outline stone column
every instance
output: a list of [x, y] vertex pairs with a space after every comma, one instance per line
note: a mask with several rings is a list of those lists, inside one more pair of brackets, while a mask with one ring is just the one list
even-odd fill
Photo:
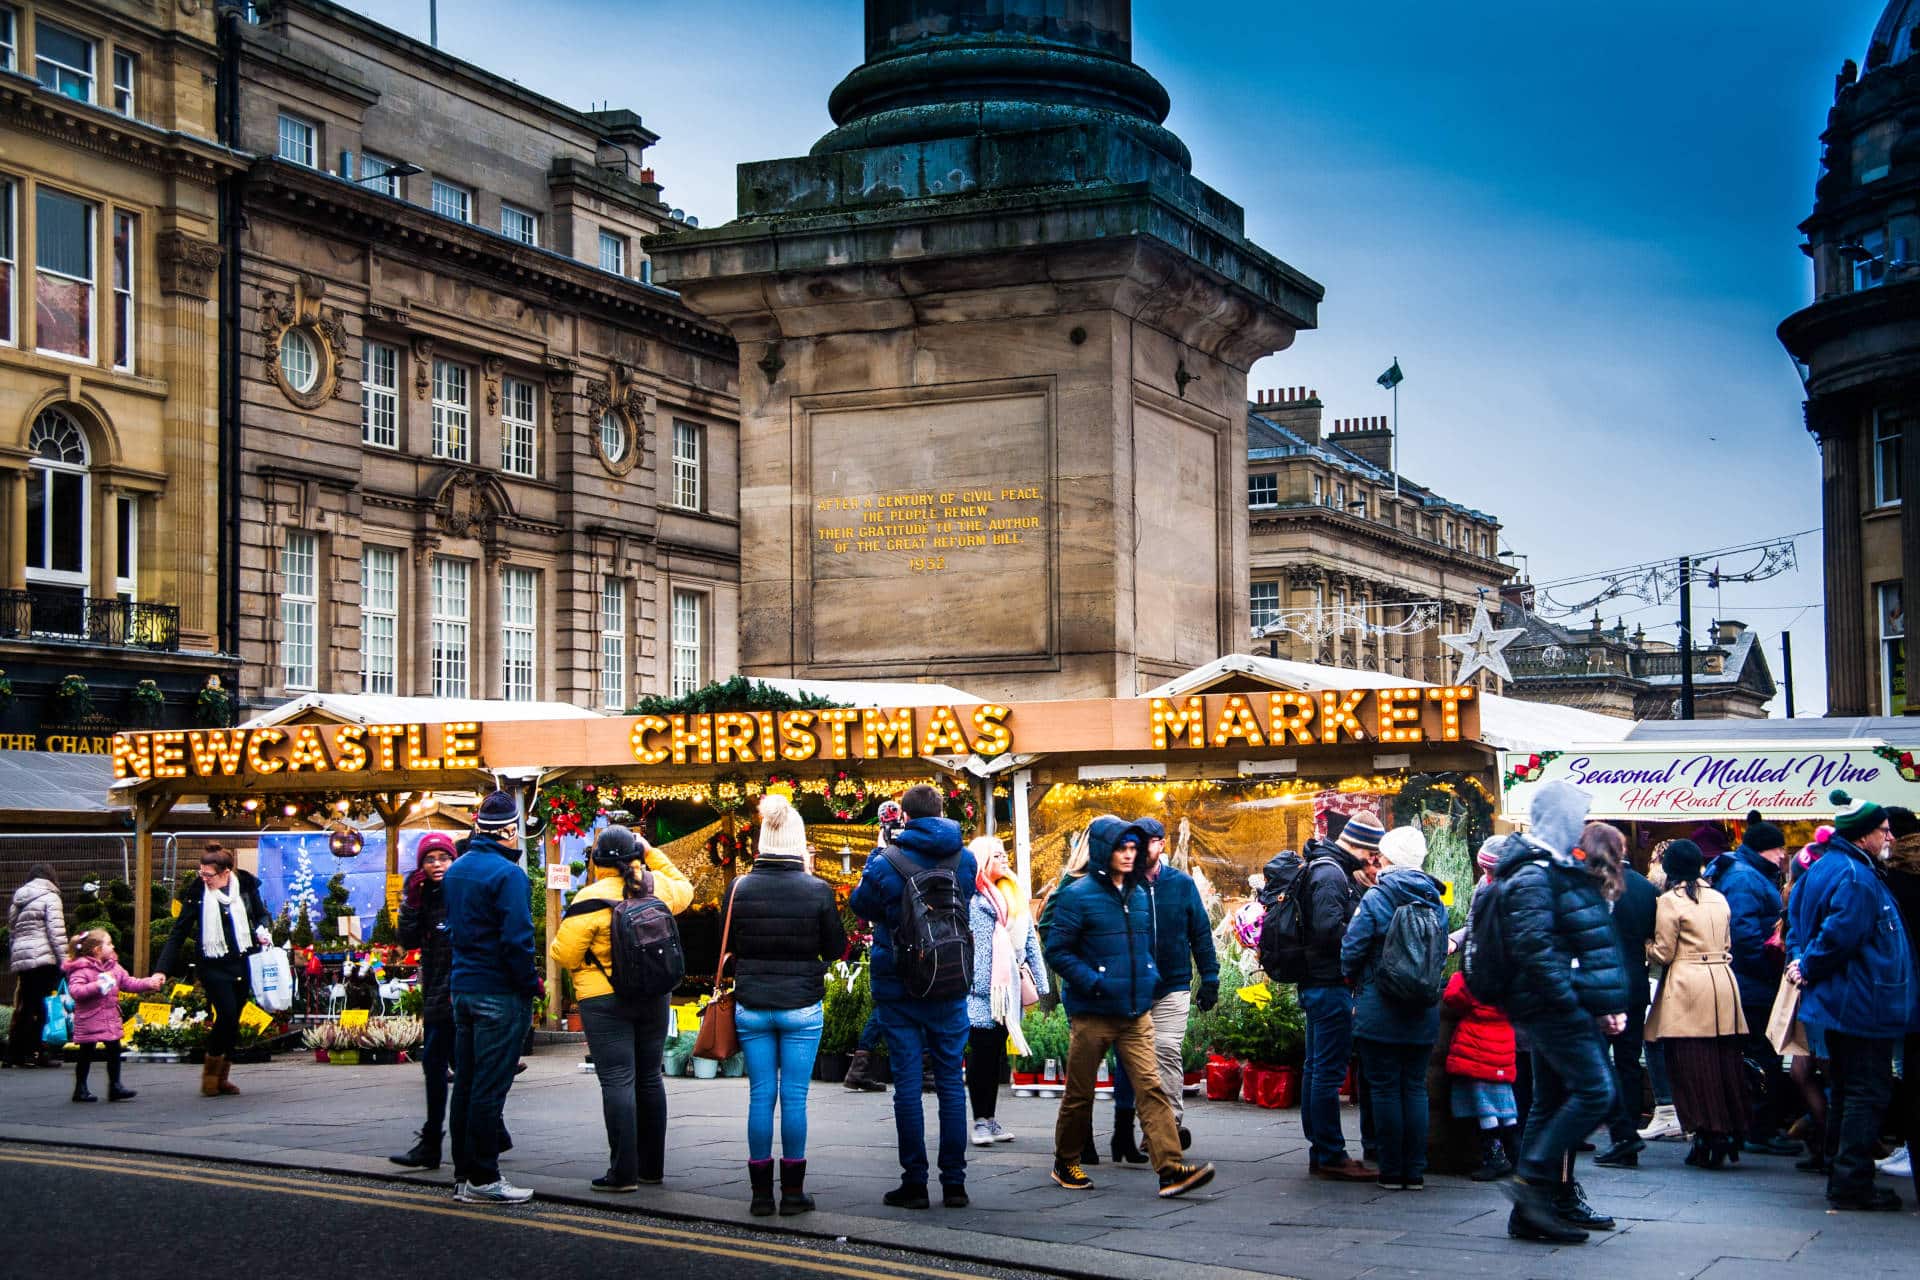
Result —
[[27, 486], [31, 471], [24, 468], [8, 473], [5, 479], [7, 499], [7, 558], [5, 586], [11, 590], [24, 590], [26, 586], [25, 559], [27, 552]]
[[432, 691], [431, 570], [438, 541], [428, 540], [416, 544], [414, 550], [414, 579], [412, 595], [412, 614], [414, 639], [410, 675], [402, 675], [402, 694], [427, 697]]
[[153, 569], [151, 585], [142, 579], [141, 594], [178, 607], [183, 648], [215, 648], [219, 586], [219, 458], [215, 274], [223, 253], [219, 245], [174, 228], [157, 235], [155, 245], [162, 305], [157, 309], [161, 323], [139, 326], [159, 358], [141, 355], [142, 370], [164, 379], [168, 389], [164, 410], [164, 457], [169, 489], [156, 503], [150, 525], [156, 546], [142, 549], [142, 557]]
[[1859, 716], [1876, 710], [1868, 690], [1867, 637], [1865, 633], [1866, 609], [1861, 522], [1861, 463], [1857, 436], [1849, 424], [1831, 433], [1822, 433], [1824, 554], [1829, 716]]

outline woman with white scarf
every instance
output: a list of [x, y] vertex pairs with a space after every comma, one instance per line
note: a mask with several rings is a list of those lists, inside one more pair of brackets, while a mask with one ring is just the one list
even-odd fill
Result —
[[1015, 1135], [1002, 1128], [995, 1117], [998, 1084], [1007, 1068], [1009, 1041], [1017, 1055], [1029, 1052], [1020, 1024], [1024, 1009], [1048, 991], [1046, 970], [1027, 895], [1009, 869], [1004, 844], [993, 836], [980, 836], [968, 845], [978, 867], [977, 890], [970, 907], [970, 925], [975, 951], [973, 987], [967, 1000], [970, 1029], [966, 1075], [974, 1116], [972, 1143], [980, 1147], [1013, 1140]]
[[238, 1041], [240, 1011], [251, 996], [248, 955], [271, 943], [270, 915], [260, 895], [256, 877], [235, 867], [233, 853], [217, 843], [209, 843], [199, 859], [198, 881], [181, 897], [180, 910], [155, 969], [168, 974], [184, 973], [180, 965], [181, 950], [190, 937], [196, 948], [198, 974], [211, 1010], [201, 1084], [203, 1097], [236, 1095], [241, 1091], [229, 1081], [231, 1055]]

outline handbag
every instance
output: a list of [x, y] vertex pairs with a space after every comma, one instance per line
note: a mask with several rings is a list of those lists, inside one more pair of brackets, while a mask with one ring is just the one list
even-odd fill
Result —
[[73, 1004], [66, 980], [63, 978], [56, 992], [44, 998], [45, 1021], [41, 1038], [43, 1045], [56, 1049], [65, 1046], [71, 1038], [70, 1010]]
[[738, 894], [737, 886], [733, 897], [729, 898], [722, 936], [714, 989], [708, 1005], [703, 1012], [693, 1051], [693, 1057], [723, 1062], [741, 1051], [735, 1024], [734, 996], [732, 990], [722, 990], [728, 965], [732, 958], [728, 949], [732, 909]]
[[1024, 962], [1020, 965], [1020, 1002], [1023, 1010], [1037, 1003], [1040, 998], [1038, 991], [1030, 970]]

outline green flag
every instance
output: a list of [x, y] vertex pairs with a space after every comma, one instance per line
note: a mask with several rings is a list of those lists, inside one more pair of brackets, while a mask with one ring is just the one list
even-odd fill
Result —
[[1405, 379], [1396, 358], [1390, 368], [1377, 379], [1377, 384], [1386, 389], [1391, 390]]

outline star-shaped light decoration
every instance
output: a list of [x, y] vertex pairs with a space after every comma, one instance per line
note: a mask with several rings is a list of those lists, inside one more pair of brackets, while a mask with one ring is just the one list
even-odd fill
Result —
[[1456, 686], [1468, 684], [1472, 676], [1482, 670], [1491, 672], [1504, 682], [1513, 680], [1503, 652], [1504, 648], [1524, 633], [1524, 628], [1497, 629], [1492, 626], [1488, 612], [1483, 608], [1475, 606], [1469, 631], [1463, 633], [1439, 636], [1441, 643], [1461, 653], [1462, 659], [1453, 681]]

